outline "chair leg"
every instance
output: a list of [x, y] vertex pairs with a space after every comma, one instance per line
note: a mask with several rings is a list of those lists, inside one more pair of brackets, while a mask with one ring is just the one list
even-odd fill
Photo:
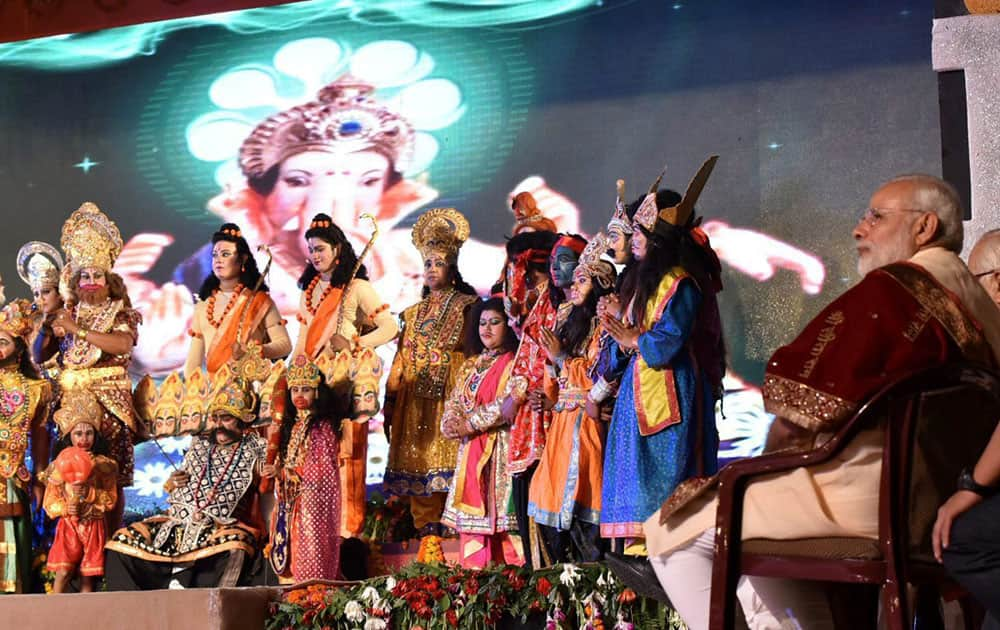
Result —
[[883, 611], [886, 622], [886, 626], [888, 630], [906, 630], [905, 612], [901, 596], [899, 583], [894, 580], [888, 580], [882, 586], [881, 592]]

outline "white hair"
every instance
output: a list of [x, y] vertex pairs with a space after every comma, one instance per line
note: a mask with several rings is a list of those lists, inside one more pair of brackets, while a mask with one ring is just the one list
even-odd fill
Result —
[[934, 241], [935, 244], [957, 253], [962, 253], [964, 234], [963, 222], [964, 214], [961, 200], [957, 191], [951, 184], [933, 175], [917, 173], [897, 176], [890, 180], [887, 184], [902, 182], [915, 184], [915, 189], [913, 198], [918, 210], [933, 213], [938, 217], [939, 225]]

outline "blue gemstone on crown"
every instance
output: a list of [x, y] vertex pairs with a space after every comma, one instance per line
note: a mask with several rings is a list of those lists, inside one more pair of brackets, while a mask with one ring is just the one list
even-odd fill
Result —
[[341, 124], [339, 128], [339, 132], [341, 136], [348, 136], [357, 134], [362, 131], [362, 124], [357, 121], [346, 121]]

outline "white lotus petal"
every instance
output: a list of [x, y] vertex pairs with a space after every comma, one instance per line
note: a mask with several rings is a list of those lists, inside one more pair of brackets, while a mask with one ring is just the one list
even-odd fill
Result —
[[274, 77], [264, 67], [254, 66], [243, 68], [225, 73], [213, 82], [209, 90], [209, 94], [212, 101], [221, 108], [232, 109], [244, 109], [273, 103], [277, 98]]
[[461, 91], [455, 83], [446, 79], [430, 79], [421, 81], [405, 88], [393, 99], [397, 111], [407, 118], [415, 128], [425, 130], [441, 129], [454, 123], [465, 111]]
[[254, 126], [242, 116], [229, 112], [213, 112], [199, 117], [189, 125], [186, 131], [186, 137], [189, 150], [195, 157], [203, 161], [218, 162], [229, 158], [237, 154], [239, 147]]
[[407, 42], [395, 40], [385, 40], [366, 44], [353, 53], [350, 63], [351, 73], [368, 81], [381, 88], [399, 86], [419, 80], [430, 73], [434, 66], [433, 59], [428, 55], [422, 53], [415, 47]]
[[419, 132], [414, 135], [414, 146], [412, 159], [405, 173], [407, 175], [414, 175], [427, 170], [440, 151], [440, 146], [436, 138], [428, 133]]

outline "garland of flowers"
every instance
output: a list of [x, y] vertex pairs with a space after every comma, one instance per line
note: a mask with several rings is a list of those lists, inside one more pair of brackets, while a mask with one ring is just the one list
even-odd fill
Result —
[[493, 628], [504, 619], [551, 630], [636, 630], [640, 628], [661, 628], [681, 630], [684, 626], [677, 613], [667, 606], [637, 596], [635, 592], [621, 584], [603, 564], [559, 565], [532, 572], [517, 566], [503, 565], [474, 570], [449, 565], [413, 563], [394, 576], [384, 576], [349, 586], [318, 584], [286, 591], [280, 601], [272, 603], [266, 630], [311, 629], [390, 630], [449, 630], [453, 628], [476, 630]]
[[206, 303], [206, 317], [208, 322], [212, 327], [217, 329], [223, 323], [245, 287], [241, 284], [237, 284], [232, 293], [221, 316], [216, 320], [214, 316], [217, 295], [222, 289], [216, 289], [209, 297]]

